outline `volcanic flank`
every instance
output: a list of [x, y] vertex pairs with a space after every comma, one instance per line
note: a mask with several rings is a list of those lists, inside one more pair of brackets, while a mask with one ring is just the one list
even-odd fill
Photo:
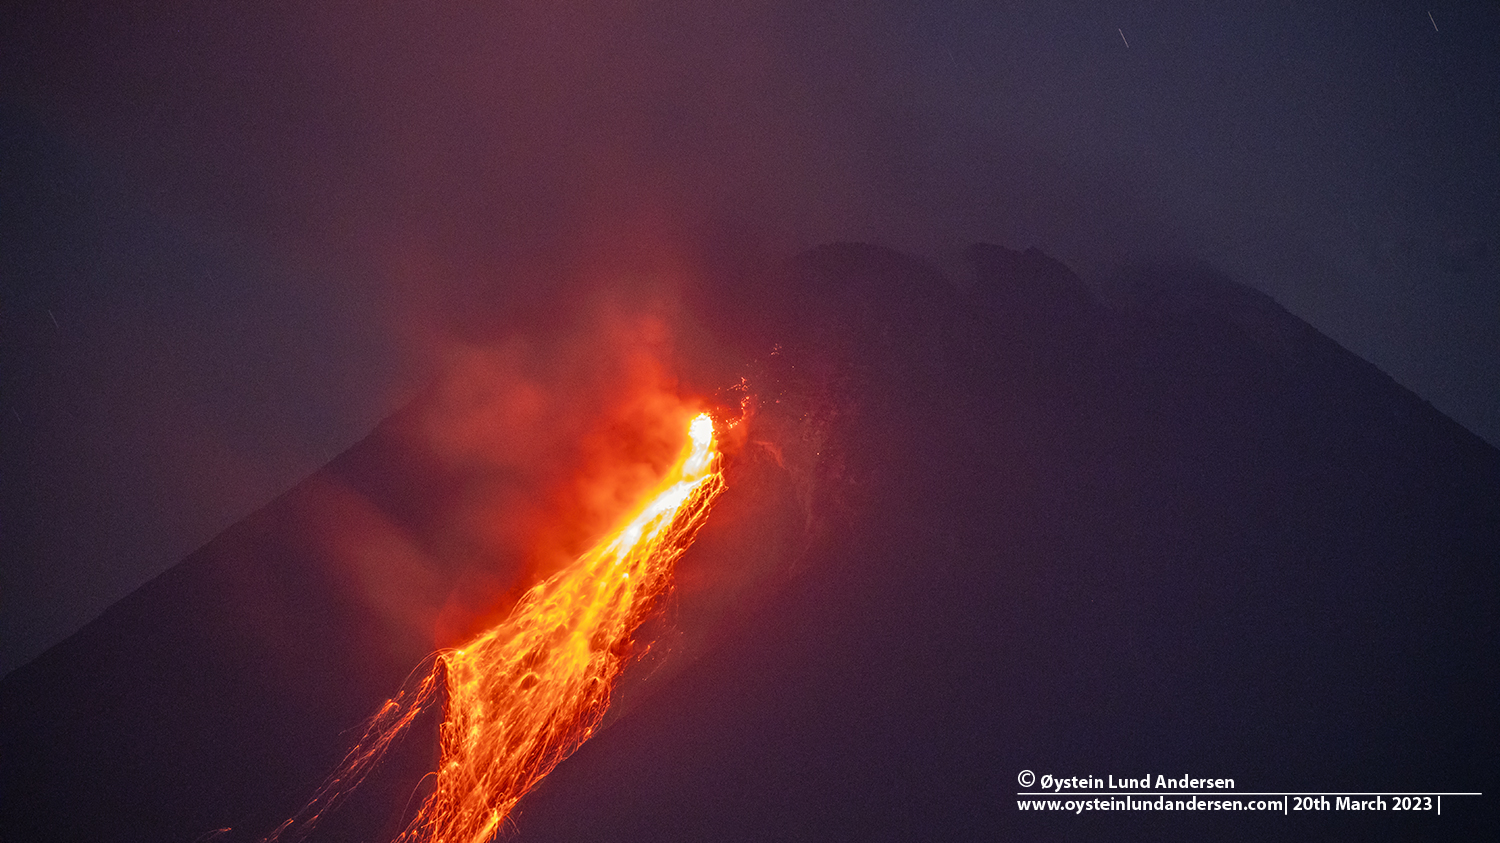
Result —
[[[838, 243], [802, 255], [776, 271], [697, 290], [690, 305], [703, 332], [736, 361], [715, 410], [745, 420], [726, 467], [726, 491], [678, 567], [679, 588], [637, 643], [657, 642], [626, 675], [606, 725], [520, 803], [506, 832], [522, 840], [1370, 838], [1400, 836], [1483, 839], [1496, 830], [1482, 797], [1445, 803], [1443, 816], [1036, 815], [1016, 810], [1019, 772], [1234, 780], [1239, 791], [1495, 791], [1500, 453], [1263, 296], [1199, 268], [1136, 268], [1092, 287], [1047, 254], [977, 244], [968, 254], [973, 276], [956, 285], [924, 264], [880, 247]], [[425, 422], [440, 391], [429, 392], [303, 484], [231, 529], [0, 685], [5, 840], [130, 840], [257, 839], [302, 807], [375, 711], [437, 642], [429, 631], [473, 574], [466, 561], [427, 566], [379, 562], [380, 582], [365, 581], [326, 527], [389, 528], [419, 546], [442, 548], [449, 512], [480, 499], [474, 485], [499, 482], [436, 454]], [[417, 723], [366, 784], [317, 831], [331, 839], [389, 839], [409, 821], [436, 760], [436, 711]], [[489, 591], [522, 587], [514, 559]]]

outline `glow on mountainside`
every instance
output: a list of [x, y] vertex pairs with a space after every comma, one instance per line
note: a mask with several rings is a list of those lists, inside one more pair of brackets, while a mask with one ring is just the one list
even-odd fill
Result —
[[611, 689], [629, 656], [632, 634], [651, 612], [657, 597], [669, 590], [674, 564], [687, 549], [724, 485], [711, 417], [701, 413], [689, 423], [687, 445], [674, 467], [629, 519], [564, 569], [528, 590], [503, 622], [456, 649], [440, 652], [430, 672], [384, 705], [340, 769], [307, 807], [266, 839], [272, 841], [305, 835], [320, 816], [362, 779], [390, 743], [445, 686], [447, 691], [435, 788], [398, 841], [404, 843], [482, 843], [491, 839], [521, 798], [594, 732], [608, 707]]

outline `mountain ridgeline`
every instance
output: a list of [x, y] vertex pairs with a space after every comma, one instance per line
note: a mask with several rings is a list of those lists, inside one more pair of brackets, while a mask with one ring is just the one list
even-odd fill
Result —
[[[972, 275], [957, 285], [924, 263], [878, 246], [833, 243], [769, 271], [693, 291], [691, 309], [747, 382], [750, 432], [728, 466], [728, 491], [679, 568], [680, 588], [655, 627], [662, 643], [620, 688], [621, 713], [525, 799], [503, 836], [524, 841], [1127, 839], [1481, 839], [1497, 830], [1489, 797], [1449, 797], [1435, 813], [1035, 813], [1017, 810], [1021, 771], [1067, 777], [1232, 779], [1241, 793], [1496, 791], [1500, 553], [1500, 453], [1264, 296], [1201, 267], [1135, 267], [1093, 286], [1043, 252], [978, 244], [967, 252]], [[0, 683], [1, 835], [5, 840], [255, 840], [297, 809], [432, 643], [399, 624], [353, 566], [335, 562], [322, 526], [376, 511], [419, 543], [441, 531], [442, 512], [481, 480], [430, 456], [413, 405], [309, 478]], [[389, 838], [413, 812], [436, 746], [429, 717], [323, 828], [328, 840]], [[420, 607], [459, 585], [459, 573], [438, 567], [395, 588]]]

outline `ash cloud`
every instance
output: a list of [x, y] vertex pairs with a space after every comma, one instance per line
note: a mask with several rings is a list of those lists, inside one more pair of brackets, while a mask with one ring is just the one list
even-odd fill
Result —
[[[1392, 4], [1183, 14], [1178, 9], [1098, 3], [802, 4], [778, 2], [326, 4], [241, 7], [180, 0], [141, 10], [80, 1], [17, 6], [4, 20], [0, 91], [7, 141], [6, 279], [6, 476], [15, 480], [5, 558], [7, 581], [5, 668], [16, 665], [357, 439], [438, 374], [443, 336], [485, 346], [516, 331], [557, 332], [601, 281], [632, 291], [665, 269], [731, 288], [740, 280], [729, 268], [768, 266], [822, 242], [861, 240], [927, 256], [957, 279], [970, 242], [1040, 247], [1095, 280], [1124, 260], [1188, 257], [1213, 263], [1381, 366], [1491, 441], [1500, 435], [1494, 385], [1500, 346], [1485, 317], [1500, 305], [1495, 263], [1462, 243], [1416, 267], [1367, 261], [1372, 245], [1497, 230], [1493, 109], [1497, 15], [1493, 8], [1446, 12], [1441, 35]], [[81, 544], [64, 525], [109, 523]], [[49, 312], [66, 328], [67, 351], [49, 334]], [[714, 375], [733, 367], [705, 348]], [[90, 496], [43, 491], [99, 487]]]
[[[509, 335], [489, 342], [448, 336], [431, 347], [439, 374], [417, 402], [382, 426], [406, 465], [359, 468], [320, 483], [309, 493], [321, 513], [311, 518], [323, 545], [366, 601], [408, 636], [415, 634], [430, 646], [454, 646], [502, 618], [521, 592], [574, 559], [623, 518], [678, 456], [687, 420], [704, 406], [685, 392], [674, 365], [673, 329], [664, 314], [632, 309], [617, 300], [595, 299], [583, 317], [555, 331]], [[386, 487], [380, 478], [410, 469], [413, 463], [428, 473], [427, 481]]]

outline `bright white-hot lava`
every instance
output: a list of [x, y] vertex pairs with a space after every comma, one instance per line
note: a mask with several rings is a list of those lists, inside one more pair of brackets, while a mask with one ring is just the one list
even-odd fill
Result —
[[632, 635], [670, 585], [673, 564], [686, 550], [724, 486], [711, 418], [703, 413], [689, 423], [688, 442], [676, 464], [627, 521], [567, 567], [527, 591], [505, 621], [458, 648], [440, 653], [430, 674], [384, 706], [324, 792], [267, 840], [307, 831], [341, 793], [360, 781], [387, 745], [444, 684], [447, 691], [435, 788], [398, 842], [403, 843], [482, 843], [491, 839], [522, 796], [594, 732], [608, 706], [611, 690], [629, 655]]

